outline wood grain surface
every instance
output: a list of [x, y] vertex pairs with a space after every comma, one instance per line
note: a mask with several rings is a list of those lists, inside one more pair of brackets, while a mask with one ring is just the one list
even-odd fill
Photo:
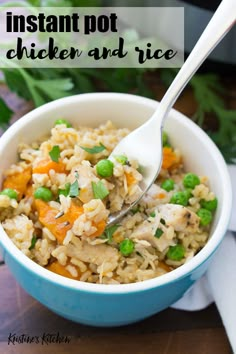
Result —
[[[214, 304], [202, 311], [190, 312], [168, 309], [139, 323], [119, 328], [98, 328], [81, 325], [64, 319], [53, 313], [28, 295], [17, 283], [9, 271], [7, 266], [3, 263], [0, 255], [0, 354], [42, 354], [64, 354], [68, 353], [89, 354], [194, 354], [227, 354], [232, 353], [228, 340], [219, 315]], [[70, 339], [69, 343], [52, 344], [38, 343], [12, 344], [7, 341], [10, 334], [19, 336], [24, 334], [31, 337], [44, 335], [58, 333], [62, 336], [66, 336]], [[32, 108], [32, 104], [24, 102], [8, 91], [4, 85], [0, 85], [0, 96], [5, 98], [12, 109], [16, 112], [13, 121]], [[183, 95], [178, 107], [184, 112]], [[236, 100], [229, 98], [230, 107], [235, 107]], [[189, 92], [187, 98], [189, 103]]]
[[[0, 268], [0, 286], [1, 290], [0, 305], [0, 354], [57, 353], [100, 354], [118, 354], [122, 353], [151, 354], [155, 353], [166, 354], [222, 354], [231, 353], [230, 346], [219, 316], [213, 304], [203, 311], [189, 312], [168, 309], [150, 318], [135, 324], [118, 328], [98, 328], [85, 326], [71, 322], [56, 315], [32, 298], [21, 289], [5, 265]], [[28, 344], [8, 343], [9, 334], [19, 336], [23, 334], [31, 337], [44, 335], [44, 333], [51, 334], [58, 333], [62, 336], [70, 338], [70, 343], [53, 344], [49, 343]]]

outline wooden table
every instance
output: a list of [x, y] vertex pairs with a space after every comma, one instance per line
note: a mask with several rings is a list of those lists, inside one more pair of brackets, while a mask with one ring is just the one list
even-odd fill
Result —
[[[77, 324], [64, 319], [53, 313], [28, 295], [17, 283], [9, 271], [7, 266], [0, 260], [0, 354], [23, 354], [67, 353], [90, 354], [179, 354], [227, 354], [232, 353], [226, 334], [216, 308], [213, 304], [203, 311], [189, 312], [168, 309], [148, 319], [136, 324], [119, 328], [95, 328]], [[70, 343], [52, 344], [8, 344], [9, 333], [18, 335], [41, 336], [45, 333], [51, 334], [56, 333], [70, 338]], [[11, 93], [4, 86], [0, 86], [0, 96], [4, 96], [8, 102], [18, 113], [15, 120], [33, 106], [26, 104]]]

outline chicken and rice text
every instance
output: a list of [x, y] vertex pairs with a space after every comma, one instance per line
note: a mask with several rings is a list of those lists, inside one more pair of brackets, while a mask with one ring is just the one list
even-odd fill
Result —
[[117, 129], [110, 121], [94, 129], [86, 127], [73, 128], [66, 120], [57, 120], [50, 136], [30, 145], [19, 144], [19, 161], [6, 171], [0, 194], [0, 220], [5, 231], [17, 247], [29, 258], [51, 271], [66, 277], [87, 282], [109, 284], [121, 284], [142, 281], [162, 275], [185, 263], [204, 247], [208, 239], [213, 214], [217, 206], [217, 199], [210, 189], [207, 177], [195, 175], [184, 170], [183, 162], [180, 152], [169, 145], [166, 134], [163, 138], [163, 164], [158, 178], [136, 207], [117, 224], [108, 227], [106, 224], [109, 214], [121, 210], [124, 204], [131, 204], [141, 193], [140, 185], [142, 175], [137, 161], [130, 161], [126, 155], [117, 156], [112, 163], [108, 157], [118, 142], [130, 132], [126, 129]]

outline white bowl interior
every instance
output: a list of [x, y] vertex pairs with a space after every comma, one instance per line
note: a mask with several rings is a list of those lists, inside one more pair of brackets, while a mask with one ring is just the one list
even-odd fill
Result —
[[[158, 102], [136, 96], [120, 94], [94, 94], [74, 96], [56, 101], [43, 106], [38, 109], [31, 112], [17, 122], [12, 128], [7, 131], [1, 139], [0, 150], [1, 171], [0, 172], [0, 184], [2, 179], [2, 172], [17, 160], [17, 147], [20, 142], [33, 142], [38, 138], [47, 134], [53, 125], [56, 119], [61, 118], [68, 119], [74, 126], [85, 125], [94, 127], [108, 120], [113, 121], [117, 127], [126, 127], [133, 129], [141, 124], [151, 116]], [[173, 110], [170, 113], [165, 126], [173, 146], [179, 148], [184, 158], [184, 163], [187, 170], [209, 177], [211, 188], [215, 193], [219, 201], [219, 206], [216, 213], [211, 233], [218, 231], [213, 243], [208, 242], [207, 246], [196, 256], [197, 260], [193, 261], [192, 266], [196, 266], [197, 262], [202, 261], [205, 257], [209, 256], [213, 249], [219, 244], [227, 225], [230, 216], [231, 196], [230, 181], [225, 163], [221, 155], [215, 146], [202, 130], [181, 114]], [[180, 268], [190, 269], [192, 261], [173, 272], [178, 275]], [[206, 254], [199, 257], [202, 252]]]

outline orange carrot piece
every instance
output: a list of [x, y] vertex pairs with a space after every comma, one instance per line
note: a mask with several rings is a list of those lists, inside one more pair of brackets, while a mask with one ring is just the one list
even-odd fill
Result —
[[62, 244], [67, 232], [67, 231], [71, 229], [75, 221], [83, 212], [83, 207], [79, 207], [72, 203], [70, 209], [64, 215], [59, 218], [55, 219], [55, 217], [59, 211], [51, 207], [45, 202], [39, 199], [35, 199], [35, 205], [36, 209], [39, 215], [39, 220], [42, 224], [44, 226], [48, 228], [56, 238], [60, 244]]
[[12, 175], [7, 176], [3, 183], [3, 189], [8, 188], [10, 188], [17, 191], [18, 195], [18, 199], [21, 199], [24, 194], [25, 194], [27, 190], [27, 186], [31, 178], [31, 167], [27, 167], [23, 172], [18, 172]]
[[96, 225], [96, 223], [93, 223], [93, 227], [94, 225], [97, 229], [98, 230], [94, 232], [94, 233], [90, 235], [92, 237], [96, 237], [102, 235], [102, 234], [104, 231], [106, 226], [106, 222], [103, 220], [99, 221]]
[[128, 187], [129, 186], [135, 183], [136, 181], [136, 180], [132, 173], [125, 172], [125, 174]]
[[36, 165], [33, 169], [33, 173], [44, 174], [48, 174], [50, 170], [53, 170], [58, 173], [66, 173], [66, 167], [60, 160], [58, 163], [48, 159], [46, 159], [38, 162], [37, 167]]
[[25, 196], [28, 198], [32, 197], [33, 195], [33, 187], [31, 184], [27, 186], [27, 188], [25, 192]]
[[164, 199], [166, 196], [166, 194], [164, 193], [159, 193], [158, 195], [157, 193], [157, 198], [160, 199]]
[[171, 147], [164, 147], [163, 150], [163, 157], [162, 168], [168, 170], [170, 170], [176, 167], [180, 164], [181, 160], [180, 159], [175, 153]]
[[64, 267], [66, 266], [61, 265], [58, 261], [54, 261], [54, 262], [50, 264], [45, 268], [55, 273], [65, 277], [77, 280], [80, 280], [81, 274], [81, 273], [78, 267], [76, 267], [77, 271], [78, 271], [78, 275], [77, 277], [73, 277], [69, 271]]
[[167, 272], [169, 272], [173, 269], [172, 268], [162, 261], [159, 261], [158, 264], [158, 266]]

